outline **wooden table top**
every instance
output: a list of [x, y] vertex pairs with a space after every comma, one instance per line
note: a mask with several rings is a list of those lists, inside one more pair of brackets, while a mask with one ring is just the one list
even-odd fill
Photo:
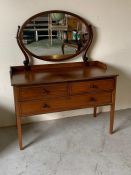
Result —
[[114, 72], [109, 72], [106, 65], [101, 62], [97, 61], [91, 61], [87, 63], [81, 62], [80, 62], [53, 64], [35, 65], [31, 66], [30, 70], [25, 70], [24, 66], [12, 66], [11, 69], [10, 73], [11, 75], [11, 85], [14, 86], [36, 85], [53, 83], [57, 83], [74, 81], [89, 80], [106, 78], [110, 78], [118, 75], [113, 73]]

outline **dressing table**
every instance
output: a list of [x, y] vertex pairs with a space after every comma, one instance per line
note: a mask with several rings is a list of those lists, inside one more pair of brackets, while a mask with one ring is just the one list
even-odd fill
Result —
[[[11, 82], [12, 87], [13, 85], [16, 119], [18, 134], [19, 146], [21, 150], [24, 148], [22, 141], [22, 118], [34, 115], [55, 112], [85, 108], [90, 107], [94, 108], [94, 117], [96, 117], [97, 106], [111, 105], [110, 114], [110, 122], [109, 131], [112, 135], [113, 129], [114, 117], [116, 84], [117, 74], [109, 73], [107, 65], [98, 61], [89, 61], [87, 52], [91, 44], [93, 37], [92, 27], [88, 24], [86, 20], [75, 14], [69, 12], [57, 10], [52, 11], [48, 11], [37, 14], [28, 19], [22, 26], [18, 28], [17, 37], [17, 42], [25, 57], [24, 64], [23, 66], [13, 66], [10, 68]], [[36, 58], [41, 60], [55, 62], [55, 64], [50, 64], [32, 65], [32, 58]], [[77, 56], [77, 55], [81, 55], [84, 60], [81, 62], [67, 62], [68, 60]], [[80, 43], [79, 50], [77, 47], [73, 47], [67, 42]], [[68, 44], [64, 46], [64, 53], [62, 47], [65, 42]], [[68, 21], [70, 21], [70, 27], [68, 32]], [[67, 61], [63, 63], [59, 61]]]

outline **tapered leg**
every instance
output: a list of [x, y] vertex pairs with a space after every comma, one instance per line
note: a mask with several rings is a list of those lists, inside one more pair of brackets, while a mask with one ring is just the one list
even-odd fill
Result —
[[93, 116], [96, 117], [97, 111], [97, 107], [94, 107], [94, 111]]
[[111, 105], [110, 118], [110, 124], [109, 133], [112, 134], [113, 132], [114, 119], [114, 115], [115, 105], [113, 104]]
[[21, 119], [18, 115], [17, 118], [17, 124], [18, 138], [20, 150], [23, 150], [22, 141], [22, 132]]
[[16, 129], [17, 127], [17, 116], [16, 118]]

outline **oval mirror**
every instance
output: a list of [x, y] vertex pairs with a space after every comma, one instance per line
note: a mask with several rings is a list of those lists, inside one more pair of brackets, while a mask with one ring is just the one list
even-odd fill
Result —
[[28, 19], [23, 25], [20, 30], [18, 36], [21, 47], [25, 50], [26, 53], [32, 56], [43, 60], [58, 61], [71, 58], [79, 54], [85, 50], [89, 44], [90, 42], [90, 29], [88, 24], [84, 19], [77, 15], [69, 12], [55, 10], [53, 11], [48, 11], [37, 14]]

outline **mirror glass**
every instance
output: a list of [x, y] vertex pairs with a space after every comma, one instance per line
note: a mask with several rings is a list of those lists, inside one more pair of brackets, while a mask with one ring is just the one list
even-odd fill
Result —
[[86, 22], [80, 17], [71, 13], [59, 11], [60, 12], [51, 11], [50, 12], [42, 13], [33, 17], [26, 21], [22, 27], [21, 36], [22, 43], [26, 49], [28, 51], [34, 55], [42, 57], [49, 56], [53, 59], [60, 59], [67, 56], [68, 57], [73, 57], [73, 55], [76, 55], [80, 53], [85, 47], [89, 37], [88, 26]]

